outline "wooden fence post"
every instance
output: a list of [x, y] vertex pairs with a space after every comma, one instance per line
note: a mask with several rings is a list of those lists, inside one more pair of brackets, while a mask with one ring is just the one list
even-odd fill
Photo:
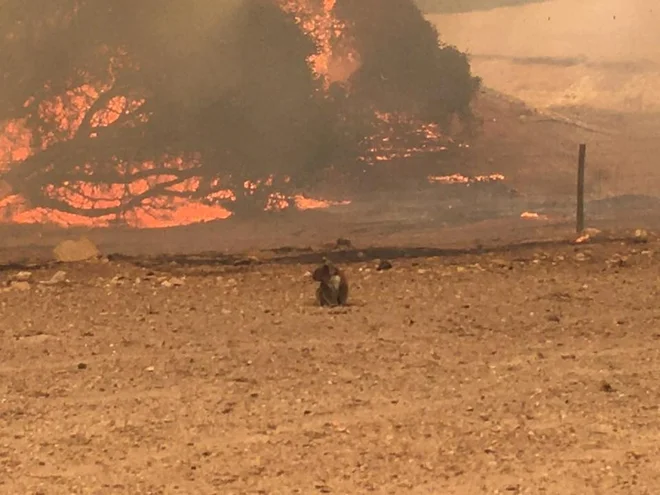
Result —
[[576, 230], [578, 234], [582, 233], [585, 227], [584, 206], [585, 167], [586, 155], [586, 144], [580, 144], [579, 147], [578, 170], [577, 183], [577, 200], [576, 223]]

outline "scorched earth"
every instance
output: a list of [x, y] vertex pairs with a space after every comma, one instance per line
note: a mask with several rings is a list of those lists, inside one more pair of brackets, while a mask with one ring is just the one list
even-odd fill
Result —
[[[9, 284], [19, 269], [2, 268], [0, 278], [9, 285], [0, 295], [0, 492], [9, 494], [166, 493], [205, 494], [283, 493], [578, 494], [652, 494], [660, 492], [660, 377], [657, 243], [608, 242], [577, 247], [566, 244], [522, 247], [498, 252], [393, 260], [394, 269], [377, 273], [367, 251], [363, 261], [343, 264], [352, 283], [352, 305], [342, 309], [324, 310], [313, 305], [314, 287], [307, 273], [313, 266], [281, 261], [238, 267], [208, 261], [123, 261], [34, 268], [29, 282]], [[65, 269], [68, 281], [51, 286], [38, 283]]]

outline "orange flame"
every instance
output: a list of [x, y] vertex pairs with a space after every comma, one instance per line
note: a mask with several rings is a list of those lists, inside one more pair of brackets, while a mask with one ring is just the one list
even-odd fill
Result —
[[521, 219], [532, 220], [548, 220], [548, 216], [534, 212], [522, 212], [520, 216]]
[[278, 0], [283, 10], [292, 14], [301, 28], [313, 38], [319, 49], [318, 53], [311, 56], [309, 61], [316, 74], [323, 78], [326, 88], [330, 83], [338, 81], [346, 81], [359, 66], [360, 62], [358, 55], [351, 47], [350, 40], [346, 39], [346, 26], [336, 18], [333, 11], [337, 0], [325, 0], [319, 5], [315, 5], [314, 0]]
[[461, 174], [451, 174], [453, 175], [441, 176], [429, 176], [428, 179], [430, 183], [449, 184], [467, 184], [476, 183], [497, 182], [505, 180], [505, 177], [501, 174], [479, 175], [478, 176], [468, 177]]
[[[332, 50], [332, 37], [341, 35], [343, 27], [332, 14], [335, 0], [324, 0], [321, 8], [314, 8], [309, 0], [279, 0], [283, 9], [293, 14], [303, 29], [314, 38], [320, 51], [310, 58], [310, 63], [317, 74], [325, 79], [326, 85], [339, 77], [347, 77], [346, 65]], [[167, 227], [228, 218], [232, 214], [225, 207], [177, 197], [160, 200], [156, 198], [147, 199], [138, 207], [122, 215], [122, 220], [131, 226], [143, 228]], [[83, 124], [85, 117], [107, 87], [97, 88], [87, 85], [67, 92], [63, 95], [41, 103], [39, 110], [40, 118], [53, 129], [43, 139], [42, 150], [59, 140], [73, 138]], [[61, 188], [50, 187], [45, 190], [51, 198], [62, 199], [78, 209], [111, 208], [119, 206], [129, 197], [141, 194], [159, 184], [167, 183], [173, 177], [162, 175], [149, 179], [141, 179], [128, 184], [112, 184], [104, 186], [87, 183], [67, 184]], [[32, 208], [23, 197], [12, 192], [8, 184], [0, 181], [0, 222], [25, 223], [52, 223], [62, 226], [108, 226], [117, 221], [117, 214], [94, 218], [40, 207]], [[22, 121], [14, 121], [6, 124], [0, 131], [0, 171], [7, 170], [9, 165], [18, 166], [31, 155], [30, 144], [31, 134]], [[111, 125], [124, 114], [135, 113], [145, 100], [130, 100], [122, 95], [111, 99], [103, 109], [91, 115], [88, 125], [92, 128]], [[277, 192], [270, 194], [265, 210], [275, 210], [293, 207], [302, 210], [322, 208], [345, 203], [328, 201], [297, 195], [290, 199]], [[172, 192], [196, 191], [200, 180], [192, 178], [171, 187]], [[213, 198], [236, 199], [233, 191], [226, 190], [213, 193]], [[186, 164], [180, 157], [167, 166], [185, 168]], [[243, 185], [248, 192], [262, 185], [247, 182]], [[112, 58], [111, 70], [119, 64], [118, 59]], [[144, 163], [144, 169], [153, 168], [154, 164]], [[263, 185], [272, 186], [272, 176]], [[91, 131], [90, 138], [97, 136]], [[26, 106], [33, 102], [27, 101]]]
[[[52, 223], [62, 226], [108, 226], [120, 220], [133, 227], [152, 228], [176, 226], [228, 218], [232, 213], [219, 205], [207, 204], [214, 199], [236, 200], [236, 191], [221, 188], [217, 180], [214, 186], [215, 192], [206, 195], [205, 200], [191, 200], [183, 197], [147, 198], [137, 207], [125, 213], [94, 217], [35, 207], [0, 180], [0, 222], [27, 223]], [[345, 26], [334, 14], [336, 0], [277, 0], [282, 9], [292, 14], [301, 28], [315, 40], [319, 52], [310, 57], [309, 63], [326, 88], [333, 82], [346, 81], [360, 65], [359, 55], [353, 50]], [[40, 104], [40, 116], [52, 129], [42, 142], [43, 149], [59, 140], [72, 139], [84, 124], [92, 139], [96, 137], [94, 129], [111, 125], [127, 114], [145, 120], [138, 112], [145, 101], [121, 96], [111, 98], [103, 108], [89, 115], [94, 105], [109, 87], [83, 86]], [[402, 115], [375, 113], [382, 127], [370, 140], [371, 146], [363, 161], [370, 164], [415, 156], [419, 154], [445, 152], [453, 140], [441, 132], [438, 126]], [[73, 207], [87, 209], [116, 208], [132, 197], [142, 194], [158, 186], [172, 193], [194, 193], [201, 189], [200, 179], [193, 177], [174, 183], [173, 176], [165, 173], [148, 179], [139, 179], [127, 184], [100, 185], [82, 182], [47, 188], [46, 193], [52, 198], [62, 200]], [[21, 162], [31, 157], [31, 135], [24, 122], [16, 120], [0, 126], [0, 172], [11, 166], [21, 167]], [[289, 198], [277, 192], [269, 194], [265, 210], [276, 210], [292, 207], [304, 210], [347, 204], [351, 201], [333, 202], [299, 195]], [[463, 183], [499, 181], [505, 178], [500, 175], [469, 177], [456, 174], [451, 176], [429, 176], [428, 181], [436, 183]], [[196, 165], [188, 158], [178, 157], [160, 164], [161, 168], [188, 170]], [[273, 188], [274, 180], [272, 176], [259, 181], [243, 183], [244, 193], [253, 194], [261, 187]], [[145, 171], [157, 167], [154, 163], [144, 162], [138, 171]], [[110, 75], [119, 63], [114, 57], [111, 62]]]

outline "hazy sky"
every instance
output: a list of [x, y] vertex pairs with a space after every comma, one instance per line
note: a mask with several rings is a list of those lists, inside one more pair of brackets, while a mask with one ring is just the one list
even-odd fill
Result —
[[660, 0], [551, 0], [545, 3], [516, 7], [502, 8], [484, 12], [450, 15], [435, 15], [429, 16], [439, 27], [443, 39], [475, 53], [498, 53], [519, 56], [571, 56], [582, 55], [592, 58], [625, 59], [650, 59], [660, 62]]

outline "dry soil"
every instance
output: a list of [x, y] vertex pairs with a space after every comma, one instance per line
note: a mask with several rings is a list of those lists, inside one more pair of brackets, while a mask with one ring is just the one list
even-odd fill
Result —
[[[28, 284], [15, 282], [0, 294], [0, 492], [10, 494], [120, 494], [375, 493], [480, 494], [484, 493], [573, 494], [652, 494], [660, 492], [660, 384], [660, 331], [657, 287], [660, 243], [610, 242], [580, 246], [556, 244], [512, 248], [488, 253], [393, 259], [394, 269], [378, 272], [368, 250], [360, 261], [342, 264], [351, 280], [351, 305], [338, 310], [314, 307], [314, 287], [298, 255], [254, 265], [233, 266], [221, 258], [143, 259], [34, 267]], [[3, 286], [16, 279], [19, 268], [4, 268], [0, 273]], [[61, 269], [68, 280], [55, 285], [39, 284]]]

